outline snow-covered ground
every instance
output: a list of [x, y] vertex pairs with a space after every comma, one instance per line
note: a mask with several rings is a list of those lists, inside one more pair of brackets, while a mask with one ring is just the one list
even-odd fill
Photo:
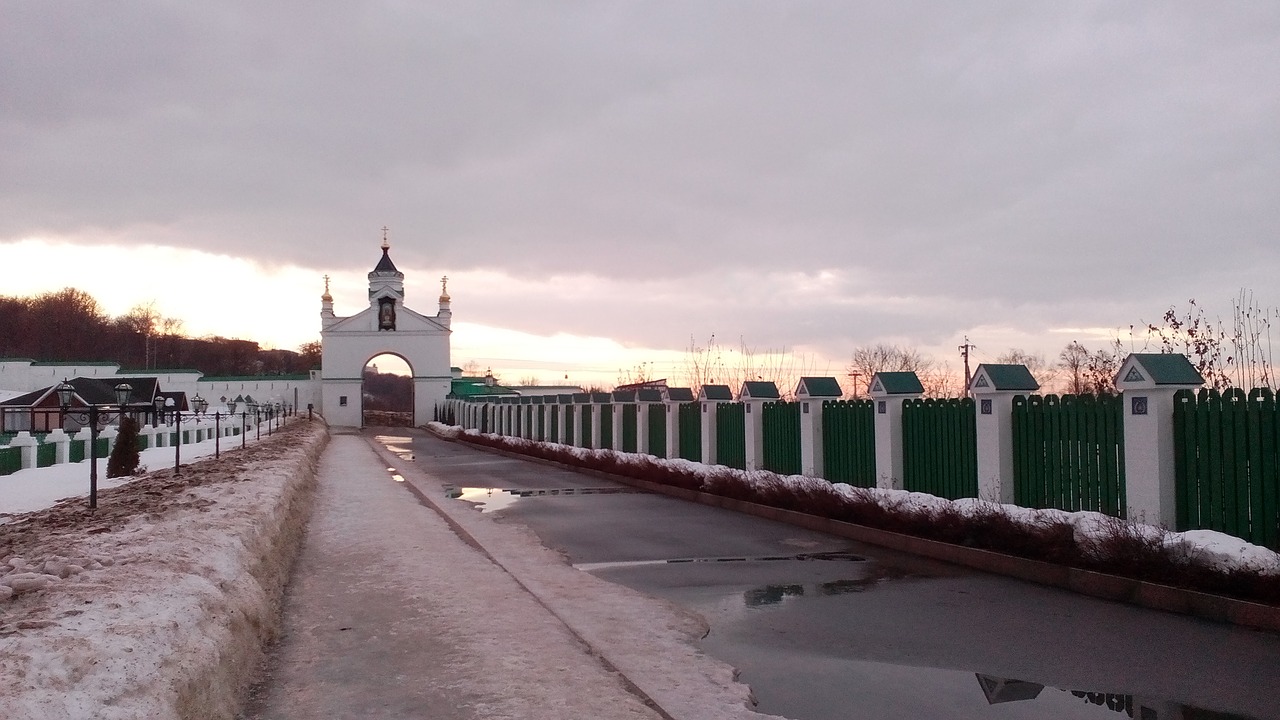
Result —
[[[1064, 521], [1072, 526], [1078, 544], [1085, 545], [1108, 535], [1120, 524], [1141, 535], [1158, 539], [1170, 550], [1192, 556], [1198, 561], [1224, 571], [1242, 570], [1280, 575], [1280, 554], [1233, 536], [1210, 530], [1172, 532], [1163, 528], [1124, 521], [1096, 512], [1069, 512], [1053, 509], [1031, 509], [1009, 504], [1003, 505], [976, 499], [949, 500], [928, 494], [901, 490], [873, 488], [857, 488], [841, 483], [831, 484], [825, 480], [797, 475], [782, 476], [766, 471], [746, 471], [681, 459], [661, 459], [647, 455], [602, 449], [587, 449], [552, 443], [543, 443], [489, 433], [485, 437], [498, 440], [517, 453], [535, 444], [552, 445], [583, 460], [611, 456], [621, 462], [632, 464], [666, 464], [702, 478], [730, 476], [754, 486], [779, 485], [788, 490], [803, 492], [805, 488], [824, 489], [831, 487], [850, 498], [869, 499], [886, 508], [909, 512], [927, 512], [950, 508], [968, 516], [999, 511], [1025, 525], [1032, 526]], [[433, 422], [428, 425], [432, 431], [446, 436], [481, 435], [478, 431]]]
[[[291, 550], [305, 524], [308, 492], [315, 462], [327, 436], [321, 423], [296, 422], [273, 437], [240, 449], [238, 443], [217, 462], [192, 463], [178, 478], [172, 472], [173, 448], [161, 448], [143, 455], [153, 472], [100, 492], [98, 509], [90, 512], [80, 499], [12, 517], [0, 529], [0, 718], [231, 718], [276, 623], [276, 602], [287, 575]], [[7, 508], [28, 507], [87, 492], [87, 467], [82, 463], [0, 477]], [[183, 462], [212, 454], [211, 443], [183, 446]]]
[[[6, 522], [8, 516], [35, 511], [52, 506], [59, 500], [77, 497], [87, 497], [89, 493], [89, 459], [76, 463], [62, 463], [43, 468], [30, 468], [0, 477], [0, 523]], [[174, 467], [174, 447], [160, 447], [140, 451], [139, 477], [148, 471]], [[185, 465], [215, 454], [215, 438], [196, 443], [182, 445], [180, 449], [181, 464]], [[107, 458], [98, 458], [98, 489], [118, 487], [132, 480], [134, 476], [108, 479], [106, 475]], [[225, 451], [240, 449], [241, 437], [230, 437], [221, 438], [221, 449]], [[244, 441], [249, 445], [258, 442], [252, 429]]]

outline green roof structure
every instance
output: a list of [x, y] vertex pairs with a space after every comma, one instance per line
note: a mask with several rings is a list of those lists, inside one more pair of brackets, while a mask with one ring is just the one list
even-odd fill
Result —
[[691, 402], [695, 400], [695, 396], [691, 388], [678, 387], [676, 388], [668, 388], [667, 396], [669, 401], [674, 402]]
[[747, 381], [743, 383], [740, 399], [764, 399], [775, 400], [780, 398], [780, 393], [775, 383], [768, 381]]
[[1205, 380], [1190, 362], [1186, 356], [1178, 353], [1133, 353], [1125, 361], [1116, 377], [1117, 384], [1122, 385], [1129, 383], [1151, 383], [1155, 385], [1179, 385], [1196, 386], [1204, 384]]
[[979, 365], [975, 371], [970, 389], [975, 392], [992, 391], [1013, 391], [1032, 392], [1039, 389], [1039, 384], [1026, 366], [1021, 364], [989, 364], [985, 363]]
[[798, 383], [796, 397], [823, 398], [838, 398], [843, 396], [843, 391], [835, 377], [802, 377]]
[[903, 371], [885, 372], [881, 371], [875, 374], [872, 378], [870, 385], [870, 394], [875, 395], [923, 394], [924, 389], [916, 373], [911, 371]]
[[726, 385], [718, 385], [704, 384], [699, 394], [699, 400], [724, 401], [732, 401], [733, 397], [731, 389]]
[[637, 391], [637, 401], [640, 402], [650, 403], [663, 402], [663, 398], [661, 390], [656, 388], [642, 388]]

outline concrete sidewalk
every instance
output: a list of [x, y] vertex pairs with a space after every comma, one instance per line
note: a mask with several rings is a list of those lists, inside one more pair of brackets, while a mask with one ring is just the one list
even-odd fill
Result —
[[314, 718], [659, 718], [665, 715], [647, 704], [639, 692], [501, 565], [463, 540], [445, 519], [406, 487], [412, 468], [388, 469], [388, 457], [371, 446], [371, 439], [335, 430], [320, 467], [314, 513], [285, 598], [282, 637], [243, 717], [259, 719]]

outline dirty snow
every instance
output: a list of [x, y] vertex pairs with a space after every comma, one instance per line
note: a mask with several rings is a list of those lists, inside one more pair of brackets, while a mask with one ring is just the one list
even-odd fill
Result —
[[[79, 498], [39, 512], [14, 516], [0, 530], [0, 603], [0, 718], [120, 718], [232, 717], [261, 647], [274, 626], [274, 603], [288, 566], [279, 556], [283, 537], [297, 534], [305, 517], [300, 500], [312, 475], [306, 470], [323, 443], [323, 427], [296, 423], [300, 428], [277, 435], [278, 443], [264, 443], [224, 453], [220, 462], [193, 464], [176, 480], [170, 470], [137, 477], [119, 487], [101, 490], [98, 511], [90, 512]], [[47, 488], [30, 489], [66, 469], [87, 486], [84, 463], [9, 475], [6, 490], [21, 489], [22, 503], [38, 503], [51, 496]]]
[[[996, 511], [1004, 512], [1025, 525], [1037, 525], [1053, 521], [1063, 521], [1072, 524], [1078, 543], [1104, 537], [1120, 521], [1133, 531], [1147, 537], [1160, 538], [1166, 546], [1186, 553], [1215, 568], [1224, 571], [1255, 571], [1267, 574], [1280, 573], [1280, 554], [1233, 536], [1210, 530], [1172, 532], [1160, 527], [1124, 521], [1099, 513], [1087, 511], [1069, 512], [1053, 509], [1033, 509], [975, 499], [950, 500], [924, 493], [880, 488], [858, 488], [837, 482], [834, 487], [846, 496], [870, 498], [887, 509], [934, 512], [950, 507], [967, 516]], [[778, 485], [799, 490], [815, 484], [829, 486], [826, 480], [798, 475], [781, 476], [771, 472], [757, 470], [751, 471], [708, 465], [683, 459], [661, 459], [643, 454], [560, 445], [562, 449], [581, 459], [611, 455], [628, 464], [662, 463], [704, 477], [731, 475], [754, 485]], [[460, 434], [481, 435], [477, 430], [431, 423], [432, 431], [452, 438]], [[488, 433], [486, 437], [500, 441], [517, 451], [533, 445], [535, 441]]]
[[[29, 512], [49, 507], [63, 499], [89, 496], [89, 459], [76, 463], [62, 463], [43, 468], [28, 468], [9, 475], [0, 476], [0, 523], [5, 522], [6, 516]], [[107, 458], [98, 458], [98, 490], [120, 486], [150, 471], [174, 467], [174, 447], [158, 447], [141, 451], [139, 470], [133, 477], [106, 478]], [[215, 438], [197, 443], [181, 445], [180, 457], [182, 466], [215, 454]], [[241, 437], [222, 437], [220, 446], [223, 452], [240, 449]], [[258, 442], [251, 430], [246, 439], [247, 444]], [[264, 431], [262, 438], [268, 438]]]

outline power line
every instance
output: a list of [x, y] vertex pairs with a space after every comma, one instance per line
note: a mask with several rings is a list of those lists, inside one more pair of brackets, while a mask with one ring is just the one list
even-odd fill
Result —
[[967, 334], [964, 338], [964, 342], [958, 349], [962, 355], [964, 366], [964, 394], [967, 398], [969, 394], [969, 387], [971, 379], [970, 362], [970, 351], [977, 347], [970, 343]]

